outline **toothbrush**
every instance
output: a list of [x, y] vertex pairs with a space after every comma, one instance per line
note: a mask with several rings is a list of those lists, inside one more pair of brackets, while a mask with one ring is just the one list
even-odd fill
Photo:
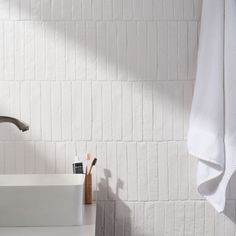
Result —
[[92, 154], [88, 153], [86, 155], [86, 176], [88, 172], [88, 161], [91, 160], [91, 155]]
[[90, 167], [88, 174], [92, 174], [91, 173], [93, 166], [95, 166], [97, 161], [97, 158], [94, 158]]

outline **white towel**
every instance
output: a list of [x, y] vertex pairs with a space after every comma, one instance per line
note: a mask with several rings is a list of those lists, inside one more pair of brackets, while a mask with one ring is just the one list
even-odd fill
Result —
[[189, 153], [198, 158], [197, 181], [198, 191], [215, 207], [217, 211], [221, 212], [225, 209], [226, 189], [229, 181], [236, 168], [236, 0], [203, 0], [200, 37], [199, 43], [198, 62], [197, 75], [191, 113], [188, 137], [188, 145]]

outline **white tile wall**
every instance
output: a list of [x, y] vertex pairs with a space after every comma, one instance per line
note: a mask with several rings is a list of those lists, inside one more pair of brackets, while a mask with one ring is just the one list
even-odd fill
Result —
[[[195, 184], [196, 160], [189, 158], [185, 143], [195, 75], [201, 0], [38, 0], [0, 0], [0, 114], [19, 117], [30, 124], [30, 133], [21, 133], [12, 125], [0, 124], [0, 173], [69, 173], [76, 152], [81, 156], [87, 151], [98, 157], [98, 164], [93, 176], [94, 180], [94, 198], [98, 200], [97, 235], [119, 236], [132, 235], [155, 236], [173, 235], [206, 236], [216, 235], [223, 236], [235, 235], [235, 226], [228, 218], [218, 214], [197, 194]], [[232, 200], [227, 206], [232, 216], [236, 213], [232, 210], [236, 203]], [[235, 195], [231, 189], [231, 198]]]

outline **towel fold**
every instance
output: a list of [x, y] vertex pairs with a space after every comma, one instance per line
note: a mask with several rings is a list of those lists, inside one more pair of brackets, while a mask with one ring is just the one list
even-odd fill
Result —
[[197, 181], [198, 192], [202, 195], [220, 212], [224, 211], [226, 198], [226, 189], [229, 181], [236, 168], [236, 29], [235, 25], [236, 19], [236, 4], [235, 0], [203, 0], [200, 36], [199, 43], [198, 60], [197, 75], [191, 112], [188, 136], [188, 145], [189, 153], [198, 158]]

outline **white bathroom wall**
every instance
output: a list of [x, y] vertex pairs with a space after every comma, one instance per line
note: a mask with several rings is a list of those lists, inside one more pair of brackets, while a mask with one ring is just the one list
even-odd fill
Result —
[[[196, 161], [188, 156], [185, 143], [195, 75], [201, 0], [195, 0], [20, 0], [0, 0], [0, 114], [18, 117], [30, 124], [30, 132], [22, 133], [9, 124], [0, 124], [0, 173], [70, 173], [76, 149], [81, 157], [87, 151], [98, 158], [98, 164], [93, 174], [94, 182], [94, 199], [98, 199], [97, 235], [118, 236], [130, 235], [209, 236], [214, 235], [225, 236], [234, 235], [235, 226], [230, 220], [218, 214], [197, 194], [195, 185]], [[231, 200], [227, 207], [232, 210], [236, 203]]]

